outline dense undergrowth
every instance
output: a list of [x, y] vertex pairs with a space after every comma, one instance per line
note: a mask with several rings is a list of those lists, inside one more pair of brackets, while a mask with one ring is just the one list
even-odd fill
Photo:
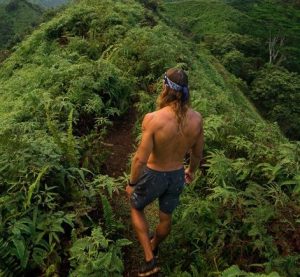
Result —
[[123, 115], [135, 102], [140, 115], [155, 108], [155, 99], [161, 88], [161, 76], [168, 67], [179, 66], [189, 72], [193, 106], [205, 117], [205, 164], [201, 176], [183, 193], [182, 204], [175, 214], [173, 233], [162, 249], [163, 269], [168, 276], [203, 276], [207, 275], [242, 276], [242, 271], [267, 272], [277, 271], [282, 276], [297, 276], [299, 272], [299, 195], [300, 189], [299, 156], [299, 144], [290, 142], [282, 136], [277, 126], [265, 123], [241, 93], [242, 83], [227, 71], [206, 49], [190, 40], [165, 19], [154, 2], [146, 7], [135, 1], [110, 1], [83, 0], [71, 6], [43, 25], [17, 47], [15, 52], [0, 68], [0, 229], [0, 274], [6, 276], [29, 274], [42, 274], [46, 276], [121, 276], [123, 269], [122, 248], [130, 243], [124, 237], [118, 214], [111, 206], [116, 192], [121, 190], [122, 182], [103, 175], [102, 167], [107, 153], [103, 139], [114, 117]]

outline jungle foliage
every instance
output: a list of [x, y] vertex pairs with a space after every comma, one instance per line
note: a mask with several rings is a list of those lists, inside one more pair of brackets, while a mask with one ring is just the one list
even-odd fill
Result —
[[151, 4], [129, 0], [112, 1], [82, 0], [75, 3], [36, 30], [17, 47], [15, 51], [0, 67], [0, 275], [9, 276], [33, 275], [60, 276], [121, 276], [124, 269], [122, 249], [131, 243], [124, 236], [124, 230], [119, 211], [113, 208], [124, 181], [106, 176], [103, 171], [107, 150], [102, 142], [114, 118], [123, 116], [134, 104], [141, 116], [155, 108], [155, 99], [162, 88], [161, 75], [170, 67], [181, 67], [189, 73], [193, 107], [204, 115], [205, 121], [205, 164], [202, 172], [191, 186], [185, 188], [181, 204], [174, 217], [174, 229], [172, 235], [162, 248], [164, 271], [168, 276], [202, 276], [213, 274], [224, 276], [299, 276], [299, 231], [300, 217], [299, 204], [300, 182], [299, 143], [289, 142], [281, 133], [277, 125], [265, 122], [243, 95], [244, 83], [228, 72], [204, 46], [196, 43], [180, 31], [172, 20], [164, 14], [159, 2], [155, 1]]
[[[265, 102], [268, 91], [263, 91], [262, 99], [257, 93], [253, 99], [255, 92], [252, 92], [256, 78], [260, 78], [266, 70], [271, 73], [273, 68], [275, 75], [278, 67], [285, 69], [285, 75], [289, 75], [289, 78], [299, 82], [299, 75], [294, 75], [300, 72], [300, 28], [300, 7], [298, 1], [268, 0], [252, 0], [246, 1], [234, 0], [222, 1], [197, 0], [181, 2], [166, 1], [165, 10], [168, 18], [172, 17], [180, 28], [189, 34], [195, 42], [199, 42], [207, 47], [231, 73], [240, 78], [245, 82], [244, 92], [256, 105], [263, 116], [270, 121], [278, 123], [285, 135], [294, 140], [299, 140], [300, 134], [298, 120], [300, 114], [298, 109], [277, 117], [272, 115], [277, 112], [273, 105], [282, 107], [285, 111], [289, 111], [290, 105], [300, 105], [299, 98], [293, 89], [280, 92], [286, 96], [283, 102], [277, 98], [275, 104], [266, 105], [260, 105], [259, 102]], [[276, 100], [270, 96], [271, 103]], [[184, 4], [185, 8], [179, 8]], [[296, 98], [292, 102], [290, 98]], [[265, 84], [266, 89], [269, 84]]]

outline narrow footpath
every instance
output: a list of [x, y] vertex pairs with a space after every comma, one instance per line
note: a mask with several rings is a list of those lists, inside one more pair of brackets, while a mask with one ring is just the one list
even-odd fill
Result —
[[[104, 142], [110, 147], [110, 153], [106, 161], [105, 173], [110, 176], [116, 178], [124, 175], [124, 172], [129, 173], [130, 160], [131, 156], [134, 151], [135, 139], [133, 132], [135, 123], [137, 119], [136, 111], [132, 110], [115, 121], [112, 127], [108, 131], [108, 135]], [[125, 268], [123, 276], [130, 277], [136, 277], [140, 265], [143, 261], [143, 252], [137, 240], [131, 224], [130, 215], [130, 209], [127, 197], [123, 191], [118, 197], [118, 199], [114, 199], [113, 208], [116, 214], [121, 220], [125, 227], [124, 236], [133, 243], [125, 249], [124, 258], [124, 264]], [[145, 213], [151, 229], [157, 224], [157, 215], [158, 211], [157, 207], [157, 203], [154, 203], [145, 209]], [[157, 274], [153, 277], [161, 276], [161, 274]]]

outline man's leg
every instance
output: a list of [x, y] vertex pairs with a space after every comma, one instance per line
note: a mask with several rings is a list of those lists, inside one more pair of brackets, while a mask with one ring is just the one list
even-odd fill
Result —
[[143, 211], [140, 211], [136, 209], [131, 206], [131, 213], [132, 223], [137, 234], [138, 238], [139, 241], [142, 246], [144, 251], [145, 259], [147, 262], [153, 259], [153, 254], [150, 241], [149, 238], [149, 233], [148, 235], [149, 228]]
[[171, 222], [172, 216], [171, 214], [167, 214], [161, 211], [159, 211], [159, 216], [160, 222], [157, 227], [155, 232], [154, 237], [151, 241], [152, 250], [153, 250], [167, 237], [171, 230]]

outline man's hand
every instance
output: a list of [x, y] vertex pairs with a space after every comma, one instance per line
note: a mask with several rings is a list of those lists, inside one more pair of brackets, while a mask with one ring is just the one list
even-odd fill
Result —
[[185, 183], [190, 184], [194, 179], [194, 174], [191, 170], [190, 172], [190, 168], [187, 168], [185, 171]]
[[127, 185], [126, 188], [126, 193], [129, 200], [130, 198], [130, 197], [134, 190], [134, 187]]

